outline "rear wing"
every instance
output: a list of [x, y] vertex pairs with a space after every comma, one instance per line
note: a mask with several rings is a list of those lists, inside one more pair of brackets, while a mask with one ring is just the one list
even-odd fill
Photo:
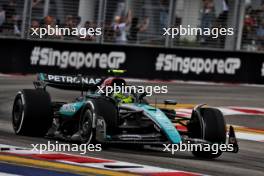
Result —
[[44, 90], [47, 86], [60, 89], [69, 90], [77, 90], [81, 91], [96, 90], [98, 86], [99, 86], [102, 84], [103, 80], [102, 78], [87, 76], [79, 75], [56, 75], [40, 73], [40, 74], [37, 75], [37, 81], [35, 81], [33, 82], [35, 87], [38, 88], [44, 88]]

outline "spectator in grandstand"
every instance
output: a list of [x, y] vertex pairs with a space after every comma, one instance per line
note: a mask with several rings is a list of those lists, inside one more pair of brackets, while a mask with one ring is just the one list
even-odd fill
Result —
[[222, 20], [222, 21], [226, 20], [228, 15], [229, 9], [228, 0], [214, 0], [215, 13], [217, 18]]
[[[219, 28], [227, 28], [227, 22], [229, 10], [228, 0], [214, 0], [215, 13], [217, 18], [216, 21], [216, 27]], [[224, 48], [226, 36], [224, 35], [220, 35], [218, 39], [217, 38], [219, 45], [220, 48]]]
[[259, 17], [260, 19], [264, 19], [264, 0], [263, 0], [261, 6], [261, 11]]
[[82, 26], [81, 21], [81, 17], [79, 16], [75, 16], [77, 17], [73, 17], [73, 26], [76, 28], [80, 29]]
[[20, 26], [19, 26], [20, 24], [18, 19], [16, 15], [14, 15], [12, 16], [8, 18], [7, 17], [5, 21], [0, 28], [0, 32], [1, 32], [5, 35], [20, 35]]
[[40, 26], [40, 22], [38, 20], [34, 19], [31, 20], [30, 36], [32, 38], [36, 39], [40, 38], [36, 35], [31, 35], [33, 31], [32, 28], [35, 30], [39, 31]]
[[213, 4], [212, 0], [203, 0], [203, 8], [201, 12], [202, 12], [201, 23], [202, 21], [201, 26], [203, 28], [210, 28], [212, 27], [215, 20], [214, 4]]
[[72, 15], [67, 15], [65, 19], [65, 21], [63, 27], [68, 28], [73, 28], [74, 26], [74, 19]]
[[5, 35], [19, 35], [20, 33], [20, 25], [18, 16], [16, 14], [16, 7], [17, 5], [15, 0], [9, 0], [8, 3], [3, 5], [2, 7], [4, 12], [5, 18], [0, 28], [0, 31]]
[[0, 27], [0, 32], [4, 33], [6, 35], [10, 35], [19, 34], [20, 31], [18, 31], [19, 27], [18, 26], [17, 19], [18, 19], [16, 15], [16, 2], [13, 0], [9, 0], [7, 3], [2, 6], [2, 11], [1, 11], [4, 16], [4, 19], [2, 19], [2, 23]]
[[5, 15], [5, 11], [3, 6], [1, 4], [0, 9], [0, 25], [1, 27], [4, 22], [6, 18]]
[[[214, 4], [212, 0], [203, 0], [203, 9], [201, 11], [201, 28], [202, 30], [206, 28], [210, 28], [210, 30], [213, 26], [216, 18], [214, 8]], [[205, 44], [209, 42], [211, 38], [211, 36], [199, 36], [198, 40], [203, 44]]]
[[167, 0], [160, 0], [160, 29], [165, 28], [163, 27], [168, 27], [168, 19], [169, 13], [168, 10], [169, 12], [168, 4], [169, 6], [169, 1]]
[[5, 5], [4, 6], [4, 7], [6, 18], [12, 18], [15, 14], [16, 16], [16, 7], [17, 5], [15, 0], [9, 0], [7, 4]]
[[104, 41], [109, 42], [113, 42], [114, 40], [115, 31], [114, 30], [111, 24], [107, 23], [104, 25], [104, 33], [103, 38], [104, 36]]
[[264, 51], [264, 19], [262, 19], [261, 23], [256, 32], [256, 36], [258, 45], [258, 50]]
[[40, 24], [38, 20], [34, 19], [32, 19], [31, 24], [31, 28], [40, 28]]
[[[85, 38], [80, 38], [80, 40], [91, 41], [95, 41], [96, 39], [96, 37], [94, 36], [88, 35], [87, 34]], [[93, 22], [87, 21], [86, 20], [84, 27], [85, 28], [88, 30], [89, 28], [93, 28], [94, 27], [92, 23]]]
[[251, 11], [249, 14], [248, 12], [245, 16], [244, 23], [244, 28], [243, 35], [244, 35], [243, 37], [248, 40], [253, 39], [253, 33], [255, 33], [254, 30], [257, 24], [257, 22], [252, 13]]
[[251, 28], [253, 28], [257, 25], [257, 21], [254, 14], [256, 12], [252, 11], [252, 9], [250, 8], [246, 10], [246, 12], [244, 20], [244, 27]]
[[[43, 24], [44, 22], [43, 26], [44, 28], [48, 28], [48, 26], [52, 28], [54, 27], [54, 29], [56, 25], [56, 21], [55, 17], [51, 16], [46, 16], [45, 18], [44, 16]], [[60, 39], [64, 36], [60, 36], [55, 33], [54, 35], [47, 35], [43, 38], [50, 39]]]
[[[64, 24], [61, 26], [64, 28], [68, 28], [71, 32], [73, 28], [77, 27], [77, 24], [74, 22], [76, 22], [76, 18], [75, 18], [71, 15], [67, 15], [65, 18]], [[65, 35], [64, 38], [66, 39], [70, 39], [70, 40], [74, 39], [78, 39], [79, 38], [75, 35], [68, 34], [70, 35]]]
[[131, 26], [129, 32], [128, 38], [129, 42], [134, 43], [136, 43], [138, 40], [138, 33], [141, 32], [145, 32], [147, 29], [149, 25], [149, 18], [147, 17], [145, 17], [143, 23], [141, 24], [139, 24], [139, 19], [137, 18], [133, 18], [131, 24]]
[[47, 16], [45, 17], [44, 18], [44, 27], [50, 26], [53, 27], [56, 25], [56, 21], [54, 17], [52, 16]]
[[116, 16], [114, 20], [113, 28], [115, 32], [115, 41], [118, 43], [126, 43], [127, 41], [127, 34], [128, 26], [130, 25], [131, 21], [131, 10], [129, 10], [127, 15], [126, 17]]
[[242, 37], [243, 41], [242, 43], [242, 47], [248, 51], [255, 51], [257, 50], [256, 39], [256, 29], [258, 25], [257, 14], [256, 10], [252, 9], [252, 7], [250, 6], [248, 7], [247, 7], [244, 20], [244, 25]]

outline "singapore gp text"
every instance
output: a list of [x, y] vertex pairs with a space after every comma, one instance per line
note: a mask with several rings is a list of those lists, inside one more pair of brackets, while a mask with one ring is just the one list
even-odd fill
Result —
[[238, 58], [228, 58], [224, 59], [214, 58], [206, 58], [192, 57], [194, 58], [188, 57], [184, 57], [178, 56], [174, 54], [165, 54], [161, 53], [157, 58], [156, 63], [156, 71], [164, 71], [168, 72], [170, 71], [175, 72], [179, 72], [183, 74], [186, 74], [193, 73], [198, 75], [203, 73], [210, 74], [223, 74], [234, 75], [240, 69], [241, 65], [241, 60]]

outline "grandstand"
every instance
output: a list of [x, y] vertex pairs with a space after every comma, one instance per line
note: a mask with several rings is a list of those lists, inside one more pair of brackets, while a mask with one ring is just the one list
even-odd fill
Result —
[[[143, 0], [43, 0], [0, 0], [0, 37], [7, 38], [21, 38], [35, 40], [40, 39], [31, 35], [30, 28], [42, 27], [48, 24], [61, 27], [79, 28], [81, 27], [102, 28], [103, 35], [94, 37], [88, 37], [81, 39], [75, 36], [58, 36], [46, 37], [40, 40], [55, 40], [77, 42], [100, 43], [145, 46], [158, 46], [172, 48], [182, 47], [195, 48], [211, 48], [223, 50], [240, 50], [254, 52], [263, 52], [264, 30], [264, 1], [260, 0]], [[234, 35], [228, 37], [222, 36], [215, 39], [209, 36], [206, 37], [197, 35], [179, 36], [173, 39], [162, 35], [162, 28], [167, 27], [179, 27], [180, 25], [185, 26], [215, 28], [225, 27], [234, 29]], [[121, 23], [125, 29], [119, 27]]]

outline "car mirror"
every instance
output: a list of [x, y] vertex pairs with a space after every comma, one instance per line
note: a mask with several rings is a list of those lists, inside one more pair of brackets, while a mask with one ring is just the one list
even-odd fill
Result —
[[165, 100], [164, 103], [166, 105], [176, 105], [177, 103], [177, 101], [175, 100]]

